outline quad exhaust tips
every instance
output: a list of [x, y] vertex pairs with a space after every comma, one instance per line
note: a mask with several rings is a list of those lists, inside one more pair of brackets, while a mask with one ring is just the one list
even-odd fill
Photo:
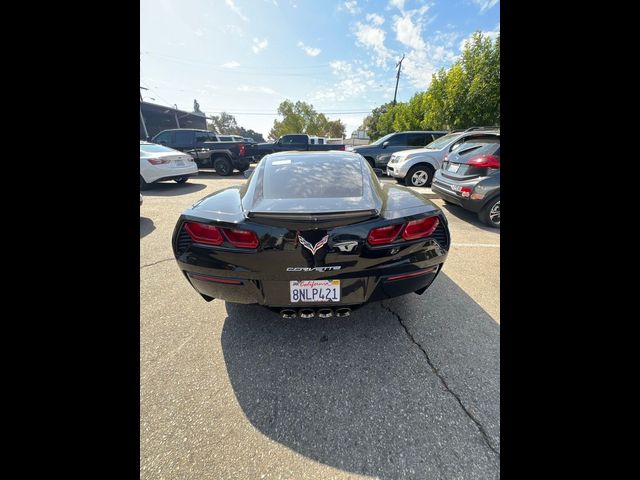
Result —
[[317, 311], [311, 308], [305, 308], [299, 309], [296, 313], [296, 310], [291, 308], [282, 309], [280, 312], [281, 317], [287, 319], [295, 318], [299, 315], [302, 318], [312, 318], [316, 315], [321, 318], [328, 318], [333, 316], [340, 317], [346, 317], [350, 315], [351, 309], [347, 307], [336, 308], [335, 311], [330, 308], [319, 308]]

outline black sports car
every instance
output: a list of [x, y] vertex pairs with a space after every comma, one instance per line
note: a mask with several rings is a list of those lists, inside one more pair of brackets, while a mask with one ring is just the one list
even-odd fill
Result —
[[437, 276], [447, 256], [450, 240], [446, 217], [439, 208], [424, 197], [403, 186], [381, 183], [367, 161], [357, 153], [334, 151], [330, 152], [283, 152], [265, 156], [245, 184], [219, 191], [200, 200], [180, 216], [173, 234], [173, 248], [179, 266], [192, 286], [208, 301], [217, 298], [231, 302], [266, 305], [284, 317], [345, 316], [364, 303], [415, 292], [421, 295]]

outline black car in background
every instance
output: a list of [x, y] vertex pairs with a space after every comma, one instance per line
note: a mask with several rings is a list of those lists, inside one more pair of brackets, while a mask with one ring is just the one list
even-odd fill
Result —
[[464, 143], [446, 157], [440, 169], [436, 171], [431, 187], [433, 192], [442, 198], [445, 202], [455, 204], [478, 214], [480, 220], [491, 227], [500, 228], [500, 137], [496, 137]]
[[411, 293], [422, 294], [437, 276], [447, 256], [450, 241], [447, 221], [441, 209], [423, 196], [403, 186], [381, 183], [362, 156], [349, 152], [284, 152], [265, 156], [244, 185], [231, 187], [212, 194], [196, 203], [180, 215], [173, 234], [173, 249], [178, 265], [193, 288], [207, 301], [217, 298], [230, 302], [265, 305], [280, 313], [283, 317], [348, 316], [351, 310], [365, 303]]
[[205, 167], [214, 168], [219, 175], [224, 176], [231, 175], [236, 168], [241, 173], [249, 168], [252, 158], [247, 153], [247, 144], [236, 140], [230, 135], [226, 141], [221, 141], [222, 137], [210, 131], [198, 129], [169, 129], [161, 132], [153, 137], [153, 142], [190, 154], [194, 159], [199, 168]]

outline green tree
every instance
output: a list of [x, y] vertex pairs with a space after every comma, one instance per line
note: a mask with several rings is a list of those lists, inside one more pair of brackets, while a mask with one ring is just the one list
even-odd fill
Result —
[[335, 120], [331, 121], [323, 114], [316, 111], [312, 105], [301, 101], [293, 102], [289, 100], [285, 100], [278, 106], [278, 114], [283, 118], [280, 120], [275, 120], [273, 126], [268, 135], [270, 139], [275, 140], [286, 134], [303, 133], [314, 136], [344, 136], [345, 125], [339, 120]]
[[209, 129], [219, 134], [231, 135], [234, 134], [239, 134], [239, 129], [238, 125], [234, 116], [226, 112], [222, 112], [219, 116], [214, 115], [211, 117], [211, 121], [209, 125]]
[[433, 75], [429, 88], [424, 92], [417, 92], [408, 103], [384, 104], [373, 110], [372, 114], [365, 119], [367, 132], [372, 141], [394, 131], [420, 129], [448, 129], [467, 128], [473, 126], [500, 126], [500, 36], [494, 41], [477, 31], [466, 44], [460, 59], [447, 70], [442, 69]]
[[332, 138], [345, 137], [346, 127], [343, 122], [339, 119], [335, 120], [329, 121], [327, 125], [327, 129], [325, 131], [325, 135]]

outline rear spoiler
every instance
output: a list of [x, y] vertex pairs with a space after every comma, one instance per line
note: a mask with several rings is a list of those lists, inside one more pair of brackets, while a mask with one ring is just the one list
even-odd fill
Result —
[[247, 217], [252, 220], [258, 223], [267, 223], [271, 225], [290, 225], [291, 223], [302, 224], [321, 223], [327, 226], [332, 225], [336, 226], [341, 224], [358, 222], [367, 220], [379, 216], [379, 211], [375, 209], [361, 210], [345, 212], [305, 213], [277, 212], [247, 212]]

